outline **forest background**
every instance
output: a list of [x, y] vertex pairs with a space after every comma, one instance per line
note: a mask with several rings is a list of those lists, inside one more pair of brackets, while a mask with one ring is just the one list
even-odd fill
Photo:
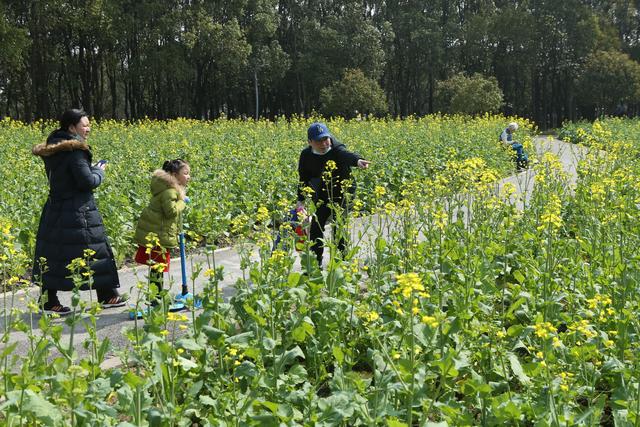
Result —
[[542, 128], [558, 127], [565, 119], [591, 118], [606, 114], [635, 115], [640, 105], [640, 1], [622, 0], [368, 0], [65, 0], [0, 0], [0, 115], [26, 121], [55, 117], [68, 106], [82, 106], [95, 118], [127, 119], [188, 117], [202, 119], [307, 115], [315, 111], [349, 118], [362, 114], [405, 116], [440, 112], [476, 114], [491, 110], [530, 118]]

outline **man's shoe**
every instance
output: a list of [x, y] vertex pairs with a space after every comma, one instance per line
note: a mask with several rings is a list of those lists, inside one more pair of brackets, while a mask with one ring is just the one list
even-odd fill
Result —
[[114, 296], [109, 299], [110, 300], [100, 302], [100, 303], [104, 309], [124, 306], [126, 303], [126, 299], [125, 299], [121, 296]]
[[71, 309], [69, 307], [61, 305], [62, 304], [52, 304], [54, 305], [45, 304], [42, 309], [42, 313], [51, 315], [52, 314], [56, 314], [60, 316], [65, 316], [71, 313]]

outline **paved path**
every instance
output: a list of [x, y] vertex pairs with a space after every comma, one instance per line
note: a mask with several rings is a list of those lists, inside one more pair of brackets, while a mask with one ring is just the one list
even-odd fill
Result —
[[[201, 254], [190, 255], [187, 264], [187, 275], [191, 278], [191, 267], [201, 264], [205, 270], [213, 260], [217, 266], [223, 266], [224, 279], [221, 286], [225, 298], [229, 298], [234, 292], [233, 286], [239, 278], [244, 277], [240, 265], [240, 257], [236, 249], [232, 248], [218, 249], [208, 256]], [[128, 346], [128, 342], [123, 333], [123, 329], [133, 327], [133, 322], [129, 320], [127, 308], [117, 308], [103, 311], [100, 315], [97, 324], [97, 332], [100, 339], [107, 337], [111, 340], [113, 348], [122, 348]], [[534, 141], [539, 159], [545, 151], [558, 155], [570, 177], [570, 182], [575, 182], [577, 161], [584, 156], [585, 151], [583, 147], [565, 143], [557, 140], [540, 137]], [[534, 185], [534, 172], [530, 170], [503, 179], [498, 185], [501, 186], [508, 182], [514, 185], [518, 193], [522, 195], [522, 203], [527, 201]], [[146, 268], [142, 267], [120, 269], [121, 292], [128, 292], [132, 295], [137, 294], [136, 285], [139, 281], [145, 281]], [[9, 343], [18, 343], [14, 351], [17, 354], [26, 354], [29, 345], [26, 335], [20, 332], [12, 332]], [[32, 288], [17, 293], [13, 302], [15, 306], [26, 309], [26, 301], [30, 298], [37, 298], [40, 289]], [[168, 280], [171, 284], [172, 295], [180, 291], [180, 267], [178, 259], [173, 267]], [[87, 352], [82, 347], [83, 341], [89, 337], [85, 329], [81, 327], [76, 329], [74, 341], [80, 358]], [[356, 231], [370, 229], [369, 225], [377, 220], [376, 216], [357, 220]], [[60, 299], [63, 304], [70, 305], [71, 292], [60, 292]], [[201, 274], [194, 282], [196, 292], [202, 289], [205, 279]], [[69, 334], [68, 328], [61, 319], [54, 321], [64, 325], [63, 339], [68, 340]], [[120, 359], [112, 357], [104, 363], [104, 367], [116, 365]], [[0, 304], [10, 304], [11, 294], [0, 296]], [[4, 329], [6, 320], [0, 316], [0, 328]], [[88, 299], [90, 293], [82, 291], [82, 297]], [[367, 245], [366, 235], [360, 245]], [[36, 329], [39, 315], [34, 315]], [[24, 321], [29, 321], [29, 315], [23, 315]], [[252, 260], [257, 259], [257, 255], [253, 253]]]

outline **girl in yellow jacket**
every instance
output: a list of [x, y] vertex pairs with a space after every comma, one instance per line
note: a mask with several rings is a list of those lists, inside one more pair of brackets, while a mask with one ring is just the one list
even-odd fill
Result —
[[162, 168], [153, 173], [150, 185], [152, 197], [148, 205], [143, 211], [138, 221], [135, 233], [135, 241], [139, 245], [135, 258], [137, 263], [151, 266], [149, 277], [150, 283], [155, 284], [160, 292], [163, 284], [163, 273], [169, 271], [170, 261], [170, 249], [178, 247], [179, 220], [188, 200], [184, 193], [190, 178], [190, 165], [182, 159], [164, 161]]

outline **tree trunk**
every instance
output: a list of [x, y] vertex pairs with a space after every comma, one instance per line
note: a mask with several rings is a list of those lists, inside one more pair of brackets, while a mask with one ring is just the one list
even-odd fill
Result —
[[256, 67], [253, 74], [254, 80], [255, 103], [255, 120], [258, 121], [259, 119], [259, 93], [258, 78], [257, 67]]

